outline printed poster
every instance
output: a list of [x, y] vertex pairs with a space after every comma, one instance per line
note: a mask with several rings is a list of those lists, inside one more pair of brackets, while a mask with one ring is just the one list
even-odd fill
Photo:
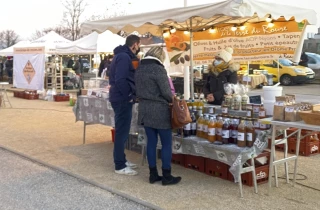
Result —
[[[272, 27], [266, 22], [245, 24], [245, 29], [241, 31], [240, 27], [235, 31], [231, 30], [232, 25], [219, 26], [213, 30], [207, 30], [193, 33], [193, 53], [194, 65], [201, 65], [211, 63], [214, 57], [215, 53], [227, 47], [231, 47], [234, 51], [233, 56], [233, 60], [239, 62], [244, 61], [271, 60], [281, 58], [293, 58], [295, 51], [302, 34], [304, 23], [298, 23], [294, 21], [284, 21], [280, 22], [274, 22]], [[190, 66], [190, 34], [182, 31], [178, 31], [168, 36], [164, 37], [166, 44], [171, 66]]]
[[45, 59], [44, 48], [14, 48], [14, 58], [13, 75], [14, 73], [13, 83], [15, 87], [19, 88], [35, 90], [43, 90], [44, 86], [45, 64]]

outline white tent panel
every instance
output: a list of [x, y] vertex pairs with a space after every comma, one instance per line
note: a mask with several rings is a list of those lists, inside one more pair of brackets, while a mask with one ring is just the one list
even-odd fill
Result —
[[108, 30], [100, 34], [99, 35], [97, 42], [97, 52], [100, 53], [104, 52], [105, 53], [112, 53], [114, 49], [115, 48], [120, 45], [124, 45], [125, 43], [125, 38], [111, 32], [111, 31]]
[[14, 45], [11, 45], [13, 46], [7, 48], [0, 51], [0, 56], [13, 56], [14, 47], [22, 47], [29, 44], [31, 42], [27, 41], [20, 41]]
[[71, 41], [67, 39], [66, 39], [55, 32], [53, 30], [42, 37], [34, 41], [33, 41], [28, 45], [25, 47], [45, 47], [45, 53], [48, 54], [55, 54], [56, 52], [56, 46], [59, 44], [70, 43]]
[[99, 34], [96, 32], [92, 32], [92, 33], [82, 38], [70, 43], [64, 44], [60, 44], [56, 46], [56, 50], [57, 54], [92, 54], [96, 53], [97, 46], [97, 42]]
[[[299, 22], [306, 19], [311, 24], [316, 24], [317, 20], [316, 12], [314, 10], [291, 6], [253, 0], [227, 0], [216, 3], [178, 8], [167, 10], [146, 13], [119, 17], [114, 18], [83, 23], [81, 29], [83, 33], [89, 33], [93, 31], [104, 32], [102, 31], [109, 30], [116, 33], [120, 30], [123, 30], [129, 33], [137, 31], [141, 34], [149, 32], [155, 35], [162, 35], [162, 28], [168, 28], [169, 26], [173, 26], [179, 29], [186, 30], [193, 28], [193, 30], [200, 30], [205, 26], [215, 25], [221, 23], [238, 24], [244, 22], [257, 22], [264, 21], [267, 16], [271, 15], [273, 19], [277, 19], [282, 16], [288, 20], [294, 16], [295, 20]], [[189, 22], [190, 17], [193, 17], [193, 22], [191, 27]]]

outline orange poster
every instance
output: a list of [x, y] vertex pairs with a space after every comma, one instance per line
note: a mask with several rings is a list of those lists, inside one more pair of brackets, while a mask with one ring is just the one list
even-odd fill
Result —
[[[265, 22], [245, 24], [242, 31], [239, 26], [236, 31], [231, 30], [232, 25], [222, 26], [214, 28], [214, 30], [207, 30], [193, 33], [193, 53], [194, 65], [201, 65], [211, 63], [214, 57], [215, 53], [227, 47], [231, 47], [234, 51], [233, 56], [233, 60], [238, 62], [243, 61], [269, 60], [281, 58], [293, 58], [297, 46], [302, 34], [304, 23], [298, 23], [294, 21], [283, 21], [281, 22], [275, 22], [273, 26], [269, 25]], [[189, 66], [190, 64], [190, 34], [178, 31], [166, 37], [164, 36], [170, 60], [170, 64], [174, 66], [178, 65]]]

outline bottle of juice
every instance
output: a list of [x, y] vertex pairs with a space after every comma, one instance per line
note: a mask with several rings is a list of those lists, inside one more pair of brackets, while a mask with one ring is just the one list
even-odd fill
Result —
[[202, 136], [203, 132], [203, 126], [204, 128], [203, 123], [204, 118], [203, 120], [203, 115], [201, 114], [197, 121], [197, 136], [202, 138], [203, 134]]
[[238, 127], [238, 131], [237, 144], [239, 147], [246, 147], [246, 136], [247, 138], [246, 131], [246, 124], [244, 119], [241, 119], [241, 121]]
[[192, 100], [192, 110], [195, 114], [197, 117], [198, 119], [197, 112], [197, 101], [196, 100]]
[[197, 132], [197, 120], [195, 115], [194, 112], [191, 112], [191, 120], [192, 118], [191, 127], [191, 134], [192, 136], [196, 136]]
[[230, 129], [230, 134], [229, 143], [236, 144], [237, 144], [238, 128], [237, 119], [233, 119], [233, 120], [229, 127]]
[[205, 116], [203, 122], [203, 128], [202, 132], [203, 130], [202, 138], [203, 138], [207, 139], [208, 135], [208, 129], [209, 119], [208, 115], [203, 115]]
[[213, 142], [217, 141], [216, 140], [216, 121], [214, 117], [210, 117], [210, 120], [208, 126], [208, 141]]
[[264, 106], [260, 106], [259, 113], [259, 117], [260, 119], [265, 118], [266, 118], [266, 109], [265, 111]]
[[226, 119], [225, 120], [222, 127], [222, 140], [223, 144], [228, 144], [229, 142], [230, 135], [229, 124], [229, 120], [228, 118]]
[[189, 98], [188, 102], [187, 100], [187, 104], [190, 114], [191, 114], [193, 106], [191, 98]]
[[222, 142], [222, 132], [223, 122], [222, 117], [219, 117], [217, 122], [216, 125], [216, 140], [220, 142]]
[[198, 115], [201, 116], [199, 115], [203, 114], [204, 103], [203, 102], [201, 97], [197, 104]]
[[248, 119], [247, 121], [246, 128], [246, 135], [247, 139], [246, 144], [248, 147], [252, 147], [254, 143], [255, 138], [255, 134], [254, 127], [252, 121], [252, 119]]

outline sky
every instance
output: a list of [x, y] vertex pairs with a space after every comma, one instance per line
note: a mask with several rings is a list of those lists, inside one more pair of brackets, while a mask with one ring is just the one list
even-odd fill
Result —
[[[63, 9], [62, 0], [0, 0], [0, 4], [2, 6], [0, 13], [0, 31], [8, 29], [14, 30], [19, 35], [21, 40], [30, 38], [35, 31], [43, 29], [43, 28], [52, 27], [60, 24], [63, 16]], [[179, 7], [184, 7], [184, 0], [162, 0], [158, 1], [150, 0], [117, 0], [121, 1], [127, 14], [134, 14]], [[89, 4], [85, 10], [84, 17], [89, 17], [96, 14], [103, 14], [108, 6], [112, 4], [115, 0], [87, 0]], [[312, 9], [317, 8], [318, 18], [318, 26], [320, 26], [320, 1], [316, 0], [281, 0], [281, 4], [285, 4], [295, 6], [308, 8]], [[219, 1], [220, 0], [187, 0], [187, 4], [188, 6], [211, 3]], [[316, 27], [309, 27], [308, 32], [316, 32]], [[271, 3], [276, 2], [280, 3], [279, 0], [266, 0]], [[126, 3], [130, 1], [130, 4]]]

